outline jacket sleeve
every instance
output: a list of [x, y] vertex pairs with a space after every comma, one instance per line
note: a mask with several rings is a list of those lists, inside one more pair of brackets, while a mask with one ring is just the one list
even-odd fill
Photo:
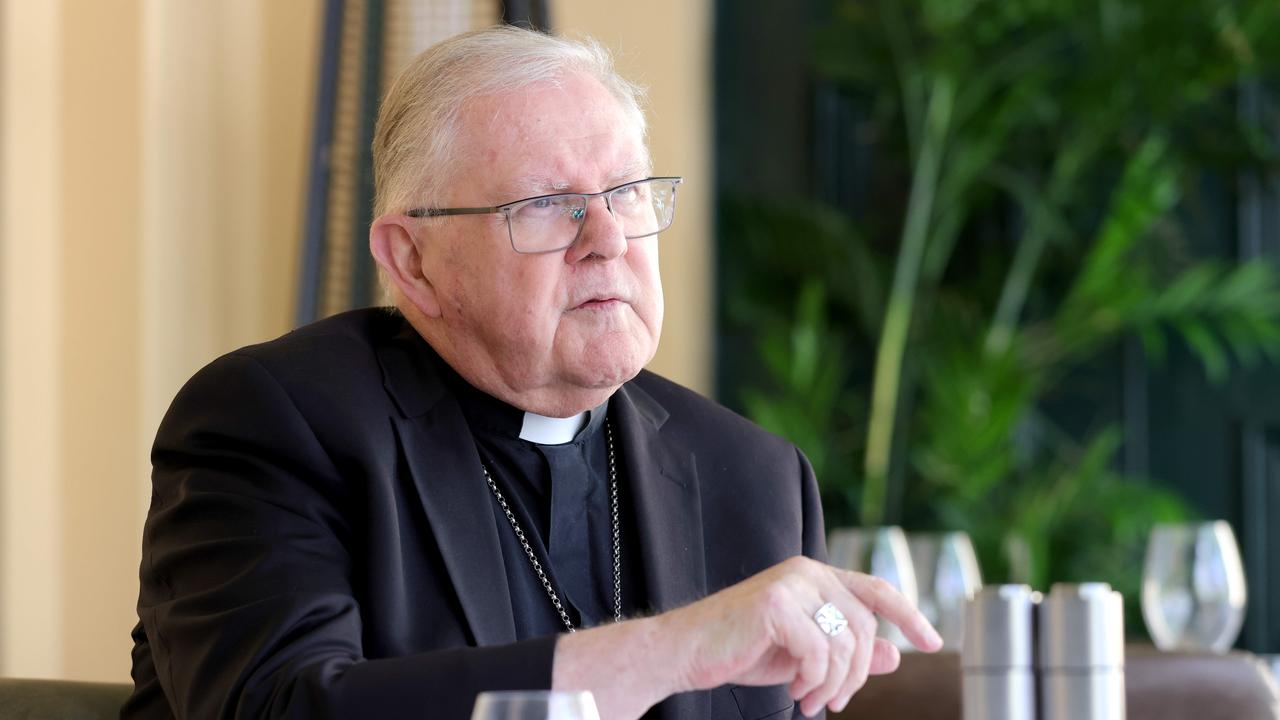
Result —
[[352, 545], [361, 508], [355, 494], [283, 387], [254, 357], [232, 353], [199, 372], [180, 392], [162, 423], [153, 450], [153, 493], [144, 533], [138, 610], [160, 684], [176, 718], [352, 717], [466, 717], [477, 693], [487, 689], [550, 688], [555, 637], [492, 647], [455, 649], [397, 658], [369, 660], [362, 656], [362, 611], [352, 592]]
[[[797, 448], [796, 453], [800, 467], [802, 500], [803, 538], [803, 555], [823, 562], [827, 562], [826, 534], [820, 495], [815, 473], [806, 456]], [[825, 707], [811, 718], [807, 718], [801, 712], [798, 701], [792, 711], [792, 720], [823, 720], [827, 717]]]
[[801, 479], [803, 535], [803, 555], [823, 562], [827, 562], [826, 533], [819, 489], [814, 471], [806, 456], [797, 447], [795, 451], [799, 462]]

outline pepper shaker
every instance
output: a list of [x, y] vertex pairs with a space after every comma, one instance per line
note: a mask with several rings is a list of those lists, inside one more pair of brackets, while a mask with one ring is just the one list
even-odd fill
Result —
[[1035, 680], [1033, 666], [1033, 612], [1040, 595], [1026, 585], [987, 586], [970, 600], [966, 608], [965, 633], [961, 651], [963, 720], [1035, 720]]
[[1106, 583], [1084, 583], [1080, 584], [1055, 584], [1040, 606], [1038, 637], [1038, 666], [1041, 676], [1041, 720], [1123, 720], [1126, 716], [1124, 685], [1124, 634], [1122, 597]]

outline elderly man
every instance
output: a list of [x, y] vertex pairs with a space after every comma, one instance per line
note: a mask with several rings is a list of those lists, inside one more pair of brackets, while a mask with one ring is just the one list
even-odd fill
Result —
[[795, 447], [687, 390], [641, 369], [654, 354], [663, 318], [657, 235], [672, 223], [679, 177], [653, 177], [635, 88], [616, 75], [600, 47], [499, 27], [455, 38], [426, 51], [404, 72], [384, 101], [375, 142], [377, 197], [369, 244], [397, 307], [343, 314], [220, 358], [197, 374], [177, 396], [155, 440], [152, 503], [145, 531], [133, 668], [136, 689], [123, 717], [466, 717], [478, 691], [497, 689], [585, 689], [593, 692], [603, 718], [776, 718], [841, 708], [871, 674], [894, 670], [898, 651], [875, 637], [876, 613], [897, 624], [924, 650], [941, 642], [920, 614], [882, 581], [824, 566], [823, 528], [813, 471]]

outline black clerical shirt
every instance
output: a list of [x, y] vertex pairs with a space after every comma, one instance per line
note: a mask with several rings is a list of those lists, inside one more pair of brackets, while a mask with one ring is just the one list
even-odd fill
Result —
[[[612, 621], [614, 614], [613, 540], [608, 452], [605, 428], [608, 402], [591, 410], [587, 422], [570, 442], [558, 445], [542, 445], [519, 438], [525, 413], [471, 386], [441, 361], [441, 373], [457, 398], [477, 444], [480, 457], [509, 504], [528, 541], [576, 628], [590, 627]], [[496, 498], [491, 504], [512, 601], [517, 637], [525, 640], [566, 631], [564, 625]], [[635, 598], [643, 597], [636, 585], [641, 576], [634, 546], [634, 521], [629, 506], [625, 473], [619, 470], [622, 599], [624, 616], [635, 614]], [[486, 482], [477, 467], [476, 483]], [[619, 467], [624, 448], [616, 447]]]

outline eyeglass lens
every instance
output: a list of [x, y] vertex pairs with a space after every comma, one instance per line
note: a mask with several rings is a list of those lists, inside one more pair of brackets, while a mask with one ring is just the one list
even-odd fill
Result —
[[[563, 249], [574, 242], [586, 217], [590, 198], [582, 195], [563, 194], [533, 199], [509, 208], [507, 214], [513, 247], [519, 252], [532, 253]], [[606, 196], [615, 221], [619, 223], [626, 239], [633, 239], [654, 235], [670, 226], [674, 214], [676, 182], [668, 180], [652, 180], [624, 185]]]

